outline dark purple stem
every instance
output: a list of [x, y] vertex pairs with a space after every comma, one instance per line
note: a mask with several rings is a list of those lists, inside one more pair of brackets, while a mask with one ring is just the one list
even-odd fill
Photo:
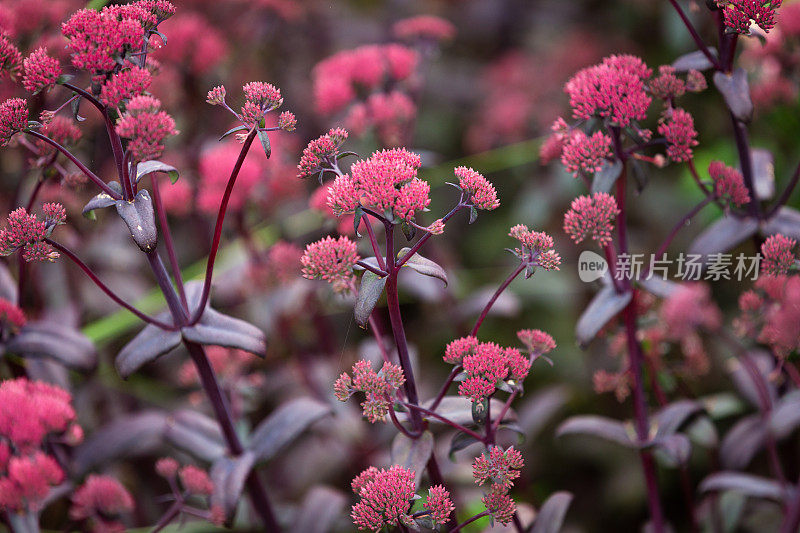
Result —
[[145, 322], [166, 330], [176, 330], [174, 326], [167, 324], [145, 314], [137, 309], [117, 295], [104, 283], [100, 280], [93, 270], [75, 255], [71, 250], [57, 242], [50, 239], [44, 239], [44, 241], [67, 257], [83, 270], [86, 275], [104, 292], [115, 302], [129, 311]]
[[355, 263], [359, 266], [381, 277], [385, 277], [388, 275], [385, 271], [376, 268], [361, 260], [360, 260]]
[[717, 70], [722, 70], [719, 60], [712, 54], [687, 16], [676, 0], [669, 0], [672, 5], [677, 12], [686, 27], [700, 50]]
[[455, 422], [444, 416], [434, 412], [429, 409], [416, 405], [407, 402], [403, 402], [402, 405], [409, 409], [414, 413], [417, 413], [417, 417], [421, 413], [425, 415], [436, 419], [471, 436], [481, 442], [485, 441], [485, 437], [462, 425]]
[[372, 225], [367, 216], [362, 217], [362, 221], [367, 229], [369, 240], [376, 258], [380, 267], [383, 271], [387, 271], [386, 263], [381, 254], [380, 250]]
[[117, 200], [121, 198], [120, 195], [108, 187], [108, 185], [104, 182], [67, 149], [58, 143], [46, 136], [36, 131], [30, 130], [25, 132], [51, 145], [62, 153], [71, 161], [92, 181], [105, 193]]
[[477, 334], [485, 318], [498, 298], [510, 284], [526, 267], [525, 263], [521, 262], [519, 266], [511, 273], [495, 292], [485, 306], [482, 311], [470, 333], [474, 338]]
[[445, 396], [450, 385], [461, 371], [462, 369], [461, 365], [456, 365], [451, 372], [445, 381], [436, 397], [430, 407], [431, 410], [435, 411]]
[[800, 164], [799, 164], [786, 187], [783, 191], [780, 196], [766, 214], [765, 217], [767, 219], [771, 218], [781, 207], [787, 204], [795, 187], [800, 179]]
[[455, 533], [462, 530], [463, 528], [479, 519], [491, 515], [490, 511], [487, 510], [473, 516], [470, 518], [459, 524], [453, 529], [452, 528], [451, 533]]
[[164, 243], [173, 277], [177, 286], [182, 305], [188, 312], [188, 304], [185, 292], [184, 284], [173, 241], [166, 213], [164, 209], [157, 177], [154, 172], [151, 176], [153, 197], [160, 225], [164, 240]]
[[748, 210], [752, 216], [759, 219], [763, 218], [760, 206], [754, 185], [752, 161], [747, 129], [745, 123], [735, 117], [731, 111], [731, 117], [733, 125], [737, 149], [739, 155], [741, 171], [744, 178], [744, 182], [749, 192], [751, 201], [748, 205]]
[[[423, 236], [421, 237], [397, 263], [397, 267], [402, 267], [427, 241], [431, 237], [432, 233], [428, 232]], [[442, 222], [445, 223], [462, 208], [467, 206], [460, 201], [450, 212], [449, 212], [442, 218]]]
[[211, 285], [213, 275], [214, 265], [220, 242], [223, 224], [228, 204], [233, 188], [246, 156], [257, 134], [254, 128], [246, 138], [227, 184], [220, 206], [215, 227], [212, 245], [208, 258], [203, 289], [199, 305], [191, 317], [189, 324], [193, 325], [199, 320], [208, 301]]

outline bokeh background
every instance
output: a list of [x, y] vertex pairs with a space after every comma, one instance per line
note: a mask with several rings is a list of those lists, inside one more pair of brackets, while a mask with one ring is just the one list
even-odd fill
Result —
[[[567, 490], [576, 495], [566, 521], [568, 531], [636, 531], [647, 518], [640, 464], [631, 451], [580, 438], [555, 438], [553, 429], [570, 414], [599, 414], [625, 420], [631, 415], [631, 404], [593, 390], [593, 372], [618, 365], [601, 340], [582, 351], [575, 343], [573, 325], [597, 287], [579, 281], [575, 262], [582, 247], [571, 244], [561, 229], [564, 210], [583, 187], [556, 164], [541, 165], [537, 151], [553, 120], [567, 111], [563, 83], [577, 70], [611, 53], [638, 53], [654, 68], [692, 50], [694, 45], [667, 1], [637, 0], [336, 0], [177, 0], [178, 13], [160, 28], [169, 42], [151, 55], [162, 63], [152, 91], [175, 118], [181, 134], [170, 141], [163, 160], [182, 170], [177, 185], [161, 182], [185, 277], [197, 279], [203, 270], [215, 216], [213, 206], [238, 150], [236, 142], [216, 139], [234, 124], [225, 112], [204, 102], [207, 89], [224, 82], [235, 104], [242, 83], [259, 79], [278, 85], [299, 123], [296, 133], [275, 133], [271, 160], [254, 148], [241, 179], [244, 189], [227, 221], [214, 295], [216, 306], [265, 328], [271, 343], [266, 361], [228, 353], [219, 355], [219, 370], [237, 398], [241, 425], [251, 425], [288, 398], [306, 394], [336, 403], [336, 416], [323, 421], [266, 468], [269, 489], [287, 513], [304, 505], [311, 490], [331, 491], [343, 509], [333, 529], [348, 532], [349, 480], [368, 465], [386, 466], [393, 428], [361, 422], [357, 405], [334, 402], [332, 381], [358, 358], [376, 354], [373, 340], [353, 323], [350, 300], [332, 295], [327, 285], [301, 279], [297, 263], [270, 254], [270, 247], [280, 240], [300, 246], [337, 230], [337, 223], [308, 205], [317, 182], [297, 180], [295, 166], [305, 144], [331, 127], [347, 124], [346, 112], [322, 115], [315, 100], [314, 66], [332, 54], [369, 44], [395, 42], [393, 23], [414, 15], [437, 15], [453, 24], [452, 40], [407, 42], [419, 52], [420, 64], [406, 90], [417, 110], [397, 141], [423, 155], [424, 175], [432, 184], [433, 203], [425, 224], [449, 210], [458, 193], [446, 186], [455, 165], [466, 164], [485, 174], [496, 185], [502, 204], [497, 211], [483, 213], [472, 226], [460, 215], [423, 252], [446, 268], [451, 282], [445, 290], [438, 281], [409, 276], [401, 290], [407, 333], [416, 355], [423, 397], [433, 396], [450, 368], [440, 360], [447, 342], [464, 334], [493, 290], [515, 266], [507, 229], [518, 222], [553, 234], [563, 261], [561, 270], [514, 281], [481, 330], [484, 339], [513, 346], [518, 328], [541, 328], [555, 336], [554, 365], [536, 364], [515, 407], [526, 438], [519, 443], [527, 463], [515, 493], [519, 504], [539, 505], [552, 491]], [[24, 307], [78, 325], [96, 344], [103, 360], [96, 372], [84, 375], [41, 363], [36, 371], [71, 388], [86, 435], [121, 416], [146, 410], [207, 409], [183, 352], [176, 351], [123, 382], [113, 368], [113, 355], [142, 327], [133, 316], [119, 310], [68, 261], [34, 267]], [[114, 213], [99, 213], [97, 222], [81, 218], [80, 210], [91, 194], [85, 186], [46, 182], [43, 197], [65, 203], [70, 223], [59, 234], [120, 293], [150, 312], [162, 307], [148, 270]], [[649, 186], [635, 199], [630, 228], [634, 251], [654, 251], [675, 221], [701, 198], [685, 169], [675, 165], [649, 171]], [[758, 102], [751, 143], [774, 153], [777, 183], [785, 181], [796, 163], [800, 123], [796, 93], [778, 99], [765, 90]], [[46, 42], [52, 52], [64, 49], [58, 25], [84, 3], [76, 0], [2, 0], [0, 23], [11, 31], [24, 53]], [[163, 443], [142, 442], [126, 457], [106, 465], [137, 497], [135, 526], [151, 525], [162, 512], [155, 500], [167, 487], [152, 471], [156, 457], [179, 453]], [[694, 115], [700, 143], [694, 154], [701, 170], [713, 158], [736, 164], [729, 123], [720, 96], [712, 89], [681, 102]], [[4, 150], [0, 156], [0, 208], [7, 212], [23, 202], [42, 173], [23, 150]], [[113, 165], [100, 122], [85, 108], [84, 136], [75, 150], [100, 176], [113, 176]], [[734, 396], [721, 359], [713, 354], [711, 374], [685, 383], [698, 398], [717, 394], [732, 416], [746, 408]], [[458, 488], [460, 508], [480, 510], [480, 492], [471, 484], [469, 464], [473, 448], [444, 463], [445, 476]], [[685, 526], [678, 474], [674, 470], [660, 469], [665, 510], [679, 531]], [[741, 283], [720, 281], [711, 288], [727, 316], [733, 315]], [[387, 142], [369, 129], [347, 141], [346, 148], [365, 156]], [[719, 213], [709, 208], [679, 236], [672, 250], [680, 250]], [[695, 483], [710, 469], [714, 454], [696, 453], [690, 471]], [[53, 108], [64, 95], [56, 91], [33, 98], [33, 109]], [[713, 35], [705, 12], [685, 4], [705, 35]], [[6, 78], [0, 84], [2, 99], [23, 91]], [[749, 64], [755, 85], [763, 74], [755, 50]], [[43, 523], [58, 524], [65, 509], [49, 509]], [[450, 433], [439, 429], [440, 457], [446, 457]], [[752, 508], [748, 519], [758, 523], [760, 508]], [[377, 314], [388, 332], [383, 308]], [[732, 421], [721, 415], [719, 428]]]

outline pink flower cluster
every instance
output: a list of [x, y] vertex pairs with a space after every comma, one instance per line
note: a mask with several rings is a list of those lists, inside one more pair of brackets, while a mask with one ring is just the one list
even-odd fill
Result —
[[574, 177], [578, 177], [581, 173], [592, 174], [601, 170], [603, 165], [611, 156], [612, 139], [600, 130], [589, 136], [581, 130], [574, 130], [568, 136], [562, 147], [561, 160], [567, 171], [572, 173]]
[[86, 480], [82, 486], [77, 489], [71, 497], [72, 505], [69, 512], [70, 518], [77, 521], [90, 520], [94, 523], [91, 531], [116, 532], [126, 531], [124, 525], [118, 521], [120, 515], [131, 512], [134, 508], [134, 500], [130, 493], [114, 478], [107, 476], [91, 474]]
[[51, 204], [44, 204], [43, 208], [46, 220], [38, 220], [35, 214], [29, 214], [26, 209], [21, 207], [10, 213], [7, 220], [8, 227], [0, 231], [0, 255], [10, 255], [20, 248], [23, 248], [23, 258], [27, 261], [54, 261], [59, 255], [48, 243], [44, 242], [49, 230], [56, 225], [65, 223], [65, 212], [63, 206], [55, 203]]
[[717, 4], [722, 8], [725, 25], [733, 31], [742, 34], [749, 34], [750, 30], [751, 24], [755, 24], [762, 28], [765, 32], [769, 32], [775, 25], [775, 18], [776, 10], [782, 5], [782, 0], [717, 0]]
[[663, 303], [660, 312], [668, 337], [672, 339], [679, 340], [690, 335], [698, 329], [702, 328], [711, 331], [717, 330], [722, 325], [722, 315], [711, 299], [710, 289], [707, 285], [700, 283], [687, 283], [675, 290]]
[[52, 434], [73, 435], [72, 442], [78, 443], [83, 432], [75, 423], [75, 413], [72, 407], [70, 394], [62, 389], [46, 383], [29, 381], [24, 377], [0, 383], [0, 404], [4, 406], [0, 413], [0, 509], [8, 512], [37, 511], [49, 493], [50, 488], [62, 482], [65, 476], [58, 464], [53, 458], [41, 451], [47, 436]]
[[399, 366], [386, 362], [378, 374], [373, 370], [370, 363], [365, 360], [360, 360], [352, 366], [352, 377], [347, 373], [342, 373], [335, 383], [334, 387], [335, 395], [339, 401], [345, 402], [356, 392], [363, 392], [366, 396], [365, 401], [361, 403], [363, 414], [371, 423], [383, 421], [391, 408], [392, 398], [395, 393], [405, 381], [403, 371]]
[[764, 273], [775, 276], [787, 274], [794, 266], [796, 262], [795, 249], [797, 243], [795, 240], [780, 234], [776, 234], [766, 239], [761, 247], [762, 260], [761, 263], [761, 269]]
[[486, 508], [497, 521], [504, 525], [510, 523], [516, 511], [515, 503], [508, 493], [513, 486], [514, 480], [518, 478], [520, 474], [519, 470], [523, 467], [524, 463], [522, 456], [519, 451], [511, 447], [506, 450], [494, 446], [490, 448], [488, 456], [484, 454], [476, 458], [473, 463], [473, 476], [477, 484], [482, 485], [491, 480], [492, 485], [489, 493], [482, 500]]
[[625, 127], [636, 121], [646, 119], [646, 113], [652, 99], [646, 92], [645, 80], [653, 73], [640, 58], [629, 55], [615, 55], [604, 59], [602, 63], [580, 70], [565, 86], [575, 118], [586, 119], [596, 116], [609, 119], [616, 126]]
[[613, 221], [620, 212], [614, 197], [606, 193], [599, 192], [589, 196], [580, 196], [572, 201], [570, 210], [564, 216], [564, 230], [577, 244], [589, 237], [596, 241], [601, 247], [611, 242], [611, 233], [613, 229]]
[[150, 85], [153, 80], [149, 71], [143, 68], [134, 65], [111, 76], [102, 87], [100, 93], [100, 101], [111, 107], [118, 107], [125, 101], [144, 93]]
[[46, 49], [41, 47], [28, 56], [23, 63], [23, 85], [26, 90], [33, 93], [39, 92], [54, 85], [61, 74], [61, 68], [58, 60], [48, 55]]
[[180, 17], [168, 21], [161, 30], [169, 36], [168, 46], [164, 46], [154, 51], [153, 56], [173, 68], [201, 77], [207, 74], [225, 60], [229, 52], [229, 48], [226, 37], [218, 25], [214, 24], [204, 16], [197, 12], [187, 11], [182, 13]]
[[13, 78], [16, 74], [22, 65], [22, 57], [17, 47], [11, 42], [6, 34], [0, 28], [0, 77], [2, 77], [3, 73], [8, 72]]
[[693, 157], [692, 148], [698, 144], [696, 139], [698, 134], [694, 127], [694, 122], [692, 116], [686, 111], [680, 108], [668, 109], [660, 121], [658, 128], [658, 133], [665, 137], [668, 143], [667, 154], [672, 161], [677, 162], [684, 162], [688, 161]]
[[740, 171], [730, 167], [719, 161], [712, 161], [709, 166], [708, 170], [714, 186], [714, 192], [717, 197], [738, 206], [742, 206], [750, 203], [751, 199], [747, 188], [744, 183], [744, 178]]
[[514, 484], [514, 480], [520, 476], [520, 469], [524, 466], [524, 461], [521, 453], [512, 447], [504, 451], [501, 447], [493, 446], [489, 451], [489, 455], [482, 454], [474, 459], [473, 466], [473, 476], [477, 484], [482, 485], [489, 481], [494, 484], [498, 484], [507, 489], [511, 488]]
[[387, 45], [369, 45], [350, 50], [340, 52], [324, 60], [315, 66], [313, 74], [313, 87], [316, 107], [320, 113], [327, 115], [340, 111], [355, 99], [358, 90], [376, 90], [387, 81], [398, 82], [409, 79], [415, 71], [418, 60], [416, 52], [401, 45], [389, 44]]
[[664, 100], [671, 101], [683, 95], [688, 91], [695, 92], [699, 92], [707, 88], [707, 83], [703, 74], [696, 70], [689, 70], [685, 81], [679, 78], [676, 74], [675, 68], [670, 65], [663, 65], [659, 67], [659, 74], [651, 79], [649, 83], [650, 92], [657, 98]]
[[264, 127], [265, 114], [279, 107], [283, 104], [283, 98], [280, 89], [271, 84], [264, 82], [255, 81], [247, 83], [243, 86], [243, 90], [245, 97], [245, 103], [241, 110], [241, 116], [244, 123], [251, 126]]
[[356, 243], [344, 236], [335, 239], [330, 236], [308, 245], [300, 261], [304, 277], [308, 279], [321, 279], [331, 283], [336, 292], [348, 292], [354, 282], [353, 267], [359, 259]]
[[16, 133], [26, 129], [28, 121], [28, 109], [26, 100], [18, 98], [13, 98], [7, 100], [0, 104], [0, 147], [7, 145], [11, 137]]
[[67, 49], [72, 57], [72, 63], [75, 68], [89, 71], [94, 75], [103, 77], [117, 66], [117, 59], [126, 57], [128, 53], [140, 50], [144, 43], [144, 33], [142, 25], [137, 16], [143, 13], [132, 8], [137, 4], [133, 4], [125, 11], [108, 7], [100, 11], [89, 9], [80, 10], [73, 14], [69, 20], [62, 25], [62, 33], [68, 39]]
[[360, 136], [366, 133], [369, 128], [374, 126], [378, 136], [382, 141], [384, 145], [393, 146], [401, 144], [407, 127], [411, 124], [416, 115], [416, 106], [408, 95], [398, 90], [387, 92], [379, 92], [369, 95], [363, 103], [357, 103], [352, 106], [344, 122], [346, 127], [355, 135]]
[[[379, 469], [370, 467], [354, 478], [351, 483], [352, 490], [359, 497], [359, 501], [352, 507], [351, 516], [356, 526], [362, 530], [368, 529], [377, 531], [385, 526], [414, 526], [414, 518], [408, 514], [411, 507], [411, 501], [415, 496], [416, 486], [414, 482], [414, 472], [401, 466], [396, 465], [388, 469]], [[454, 507], [448, 491], [440, 484], [429, 488], [427, 500], [423, 505], [431, 521], [436, 526], [446, 523]]]
[[338, 152], [342, 145], [349, 135], [345, 129], [339, 128], [333, 128], [327, 133], [314, 140], [311, 141], [303, 151], [301, 157], [298, 167], [298, 178], [306, 178], [317, 175], [326, 170], [331, 170], [336, 167], [336, 161]]
[[495, 188], [484, 176], [471, 168], [461, 166], [454, 169], [454, 174], [459, 180], [458, 184], [462, 191], [468, 194], [468, 198], [472, 205], [478, 209], [485, 210], [494, 210], [500, 205]]
[[514, 249], [515, 253], [519, 259], [527, 264], [540, 267], [546, 270], [559, 270], [561, 259], [559, 254], [554, 251], [554, 242], [551, 236], [546, 233], [532, 231], [525, 225], [519, 224], [512, 227], [509, 232], [509, 236], [516, 239], [520, 242], [521, 247]]
[[542, 330], [534, 329], [524, 329], [517, 332], [517, 336], [532, 356], [537, 356], [546, 354], [556, 348], [556, 344], [552, 336]]
[[143, 161], [157, 159], [162, 153], [164, 149], [163, 143], [166, 137], [178, 134], [174, 119], [167, 113], [160, 109], [162, 103], [158, 99], [148, 96], [136, 96], [128, 102], [125, 112], [117, 121], [116, 129], [119, 135], [123, 138], [129, 139], [128, 148], [132, 156], [132, 161], [137, 163]]
[[[57, 115], [39, 129], [41, 133], [62, 146], [67, 146], [75, 144], [82, 136], [82, 132], [72, 119], [61, 115]], [[39, 156], [49, 156], [55, 153], [56, 149], [51, 145], [42, 140], [37, 138], [34, 143], [39, 150]]]
[[[241, 146], [233, 140], [215, 145], [201, 154], [198, 168], [200, 180], [198, 185], [197, 202], [198, 209], [204, 213], [211, 214], [216, 214], [228, 182], [231, 170], [237, 160], [241, 150]], [[235, 211], [241, 210], [247, 201], [251, 199], [256, 188], [263, 182], [267, 168], [265, 158], [255, 150], [250, 150], [247, 155], [240, 169], [236, 182], [236, 187], [232, 190], [229, 200], [228, 209]]]
[[762, 275], [756, 282], [754, 290], [745, 292], [740, 296], [739, 303], [741, 314], [735, 321], [737, 332], [741, 335], [755, 338], [758, 342], [768, 345], [781, 359], [800, 349], [800, 276], [781, 276]]
[[356, 162], [351, 166], [350, 173], [337, 177], [329, 190], [328, 204], [337, 214], [353, 212], [359, 205], [372, 208], [392, 219], [396, 217], [408, 221], [412, 220], [417, 212], [426, 209], [430, 202], [430, 185], [417, 176], [421, 161], [419, 156], [404, 149], [392, 149], [373, 153], [370, 158]]
[[488, 342], [479, 342], [476, 337], [469, 336], [452, 341], [445, 349], [444, 361], [448, 363], [462, 366], [466, 376], [459, 387], [458, 391], [461, 396], [468, 397], [475, 403], [482, 402], [495, 391], [498, 382], [509, 380], [520, 382], [526, 378], [530, 370], [531, 362], [530, 358], [525, 356], [516, 348], [504, 348], [494, 343]]
[[0, 297], [0, 323], [7, 327], [9, 325], [15, 328], [20, 328], [26, 324], [26, 317], [23, 310], [8, 300]]

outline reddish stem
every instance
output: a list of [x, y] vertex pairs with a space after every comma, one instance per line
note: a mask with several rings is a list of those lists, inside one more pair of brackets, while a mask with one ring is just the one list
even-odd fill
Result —
[[188, 304], [185, 292], [184, 284], [173, 241], [166, 213], [164, 209], [157, 177], [153, 172], [151, 179], [154, 201], [160, 225], [164, 239], [164, 243], [173, 277], [177, 286], [182, 305], [188, 312]]
[[222, 227], [227, 209], [228, 204], [233, 188], [246, 156], [257, 134], [256, 129], [253, 129], [246, 138], [227, 184], [220, 206], [215, 227], [212, 245], [207, 262], [204, 284], [199, 306], [195, 310], [188, 324], [193, 325], [199, 320], [208, 301], [213, 273], [215, 261], [221, 239]]
[[482, 311], [470, 333], [470, 336], [476, 337], [479, 330], [485, 318], [498, 298], [516, 277], [526, 268], [526, 264], [521, 262], [518, 266], [506, 279], [495, 292], [485, 306]]

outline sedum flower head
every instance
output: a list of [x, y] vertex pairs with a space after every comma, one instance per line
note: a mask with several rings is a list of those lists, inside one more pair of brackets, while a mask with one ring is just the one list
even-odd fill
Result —
[[453, 39], [457, 30], [454, 25], [445, 19], [436, 16], [426, 15], [421, 15], [400, 20], [394, 24], [392, 29], [395, 36], [400, 39], [424, 39], [432, 41], [448, 41]]
[[510, 523], [516, 513], [516, 508], [514, 500], [511, 497], [504, 489], [502, 485], [492, 485], [489, 493], [482, 498], [482, 501], [493, 518], [502, 525], [506, 525]]
[[40, 47], [24, 60], [23, 65], [23, 85], [26, 90], [33, 93], [37, 93], [54, 85], [61, 74], [61, 68], [58, 60], [48, 55], [46, 48]]
[[589, 136], [581, 130], [574, 130], [568, 137], [563, 146], [561, 154], [561, 160], [567, 171], [572, 173], [574, 177], [578, 177], [581, 173], [592, 174], [601, 170], [604, 162], [611, 156], [612, 139], [600, 130]]
[[[0, 509], [7, 511], [8, 513], [29, 511], [36, 512], [40, 510], [51, 488], [62, 482], [65, 476], [55, 459], [38, 450], [28, 455], [12, 455], [5, 466], [6, 474], [0, 478]], [[4, 404], [6, 409], [13, 407]]]
[[445, 355], [445, 360], [449, 362], [461, 359], [461, 364], [466, 375], [466, 379], [460, 384], [458, 391], [461, 396], [469, 398], [475, 403], [479, 403], [483, 401], [495, 391], [498, 382], [507, 380], [522, 381], [528, 376], [532, 360], [514, 348], [504, 348], [494, 343], [488, 342], [474, 344], [473, 337], [467, 337], [453, 342], [449, 345]]
[[542, 330], [534, 329], [524, 329], [517, 332], [517, 336], [526, 348], [531, 354], [543, 355], [555, 349], [556, 344], [552, 336]]
[[672, 161], [677, 162], [684, 162], [688, 161], [693, 157], [692, 148], [698, 144], [696, 139], [698, 134], [694, 127], [694, 122], [692, 116], [686, 111], [680, 108], [676, 108], [667, 111], [660, 121], [658, 128], [658, 133], [662, 135], [668, 143], [667, 154]]
[[153, 97], [144, 95], [134, 97], [129, 101], [125, 112], [117, 121], [116, 130], [121, 137], [129, 140], [128, 147], [134, 162], [138, 162], [156, 159], [161, 155], [164, 149], [163, 143], [166, 138], [179, 133], [175, 126], [175, 121], [169, 114], [160, 109], [161, 101]]
[[9, 255], [22, 248], [23, 258], [27, 261], [54, 261], [59, 255], [50, 245], [44, 241], [52, 227], [64, 223], [65, 213], [61, 204], [45, 204], [44, 210], [45, 220], [39, 220], [35, 214], [29, 214], [26, 209], [21, 207], [10, 213], [7, 220], [8, 224], [7, 228], [0, 230], [0, 255]]
[[495, 188], [483, 175], [468, 167], [461, 166], [454, 169], [455, 176], [459, 178], [459, 186], [463, 191], [468, 193], [472, 204], [478, 209], [487, 210], [494, 210], [500, 205]]
[[0, 384], [0, 404], [5, 407], [0, 414], [0, 435], [20, 450], [29, 450], [41, 445], [46, 435], [53, 433], [64, 433], [75, 420], [75, 413], [72, 407], [70, 394], [59, 387], [42, 382], [30, 381], [24, 377], [19, 379], [5, 381]]
[[611, 242], [611, 233], [613, 229], [613, 221], [620, 212], [614, 197], [606, 193], [599, 192], [589, 196], [581, 196], [573, 200], [570, 210], [566, 214], [564, 220], [564, 230], [577, 244], [589, 237], [602, 247]]
[[28, 121], [28, 111], [27, 102], [20, 98], [13, 98], [7, 100], [0, 104], [0, 146], [6, 146], [11, 137], [16, 133], [26, 129]]
[[335, 128], [318, 138], [311, 141], [303, 151], [298, 167], [298, 178], [306, 178], [317, 175], [324, 170], [329, 170], [333, 169], [340, 148], [349, 135], [347, 131], [341, 128]]
[[341, 401], [346, 401], [356, 392], [362, 392], [365, 396], [365, 400], [361, 405], [363, 409], [363, 415], [372, 423], [383, 421], [391, 408], [391, 399], [400, 386], [406, 381], [402, 369], [398, 366], [388, 362], [384, 363], [380, 372], [376, 373], [367, 360], [360, 360], [353, 365], [352, 369], [353, 377], [344, 372], [335, 382], [334, 389], [336, 398]]
[[114, 516], [133, 511], [134, 503], [131, 495], [120, 482], [109, 476], [91, 474], [87, 479], [75, 492], [72, 496], [72, 505], [70, 509], [70, 517], [75, 520], [82, 520], [97, 516]]
[[334, 289], [340, 292], [347, 291], [354, 278], [352, 270], [359, 257], [356, 248], [356, 243], [346, 237], [333, 238], [329, 237], [308, 245], [300, 261], [304, 277], [308, 279], [322, 279], [334, 285]]
[[712, 161], [709, 166], [709, 174], [713, 182], [715, 195], [738, 206], [749, 204], [751, 199], [747, 188], [744, 183], [744, 178], [740, 171], [730, 167], [719, 161]]
[[100, 101], [111, 107], [118, 107], [127, 100], [144, 93], [150, 85], [152, 77], [148, 70], [136, 66], [120, 71], [109, 78], [102, 87], [100, 93]]
[[5, 326], [11, 326], [14, 328], [20, 328], [26, 324], [26, 317], [23, 310], [8, 300], [0, 297], [0, 322]]
[[179, 472], [179, 478], [184, 489], [193, 494], [207, 496], [212, 494], [214, 487], [212, 482], [207, 472], [199, 467], [192, 465], [184, 465]]
[[717, 4], [721, 7], [723, 12], [724, 22], [728, 29], [733, 32], [743, 34], [750, 34], [750, 29], [753, 24], [757, 25], [767, 33], [775, 26], [776, 20], [776, 10], [782, 5], [782, 0], [717, 0]]
[[415, 491], [414, 472], [401, 466], [393, 466], [387, 470], [371, 467], [363, 472], [352, 481], [351, 485], [354, 492], [361, 499], [352, 507], [351, 516], [356, 526], [360, 529], [378, 530], [384, 526], [395, 526], [411, 524], [411, 518], [408, 514]]
[[475, 458], [473, 465], [473, 476], [477, 485], [482, 485], [489, 481], [502, 486], [506, 489], [510, 489], [513, 485], [515, 480], [520, 476], [520, 469], [524, 466], [524, 461], [520, 452], [516, 450], [513, 446], [505, 450], [494, 445], [489, 451], [489, 455], [483, 454]]
[[795, 265], [795, 253], [796, 241], [781, 234], [777, 234], [770, 237], [765, 240], [761, 247], [762, 260], [761, 265], [762, 272], [774, 276], [786, 274]]
[[9, 73], [11, 77], [15, 77], [22, 65], [22, 56], [18, 49], [9, 39], [7, 35], [3, 34], [2, 30], [0, 30], [0, 79], [5, 72]]
[[559, 254], [554, 251], [554, 242], [551, 236], [546, 233], [532, 231], [525, 225], [519, 224], [510, 228], [509, 235], [520, 242], [521, 246], [514, 250], [515, 254], [525, 263], [533, 267], [537, 266], [547, 270], [559, 270], [561, 259]]
[[645, 80], [650, 77], [651, 71], [639, 57], [627, 55], [606, 57], [602, 63], [580, 70], [565, 86], [565, 91], [569, 96], [574, 118], [588, 119], [594, 116], [610, 119], [613, 124], [622, 127], [627, 127], [634, 121], [643, 120], [651, 101], [645, 89]]

